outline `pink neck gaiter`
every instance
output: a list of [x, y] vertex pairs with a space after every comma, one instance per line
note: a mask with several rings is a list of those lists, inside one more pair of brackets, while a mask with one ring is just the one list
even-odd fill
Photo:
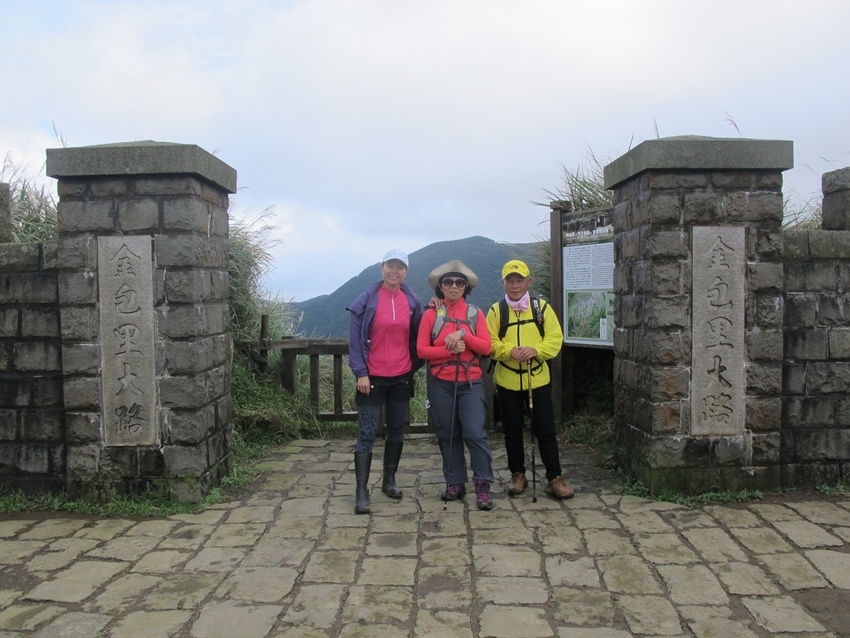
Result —
[[505, 297], [507, 303], [514, 311], [521, 312], [527, 310], [529, 306], [529, 294], [525, 293], [520, 299], [516, 301], [512, 301], [506, 294]]

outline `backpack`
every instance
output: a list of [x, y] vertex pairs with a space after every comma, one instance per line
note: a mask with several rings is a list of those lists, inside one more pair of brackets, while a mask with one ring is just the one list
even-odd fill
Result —
[[467, 304], [467, 316], [466, 320], [454, 318], [448, 318], [445, 305], [436, 308], [436, 318], [431, 333], [430, 341], [432, 345], [447, 321], [456, 324], [464, 324], [472, 335], [475, 335], [477, 319], [478, 307], [471, 304]]
[[[532, 310], [532, 319], [525, 319], [511, 322], [509, 320], [511, 311], [504, 297], [498, 302], [499, 308], [499, 320], [500, 324], [498, 338], [503, 339], [507, 332], [509, 326], [514, 325], [519, 325], [533, 322], [537, 327], [542, 339], [545, 335], [543, 311], [545, 307], [545, 301], [535, 296], [530, 296], [530, 303]], [[514, 368], [504, 362], [498, 362], [506, 368], [518, 374], [523, 374], [522, 368]], [[492, 373], [495, 368], [497, 363], [495, 360], [491, 360], [489, 371]], [[549, 365], [544, 362], [538, 362], [536, 369], [545, 364]]]
[[545, 302], [541, 299], [532, 295], [530, 298], [533, 318], [510, 322], [509, 310], [507, 302], [503, 297], [499, 302], [499, 310], [500, 326], [498, 335], [500, 340], [504, 338], [510, 325], [520, 325], [526, 323], [535, 322], [542, 339], [544, 336], [544, 320], [543, 311]]
[[[435, 322], [432, 328], [430, 339], [432, 345], [447, 321], [457, 325], [464, 324], [472, 336], [476, 334], [477, 315], [479, 310], [476, 306], [467, 303], [467, 315], [466, 319], [448, 318], [445, 305], [436, 308], [436, 317]], [[469, 375], [469, 366], [474, 365], [481, 367], [481, 354], [473, 353], [474, 357], [473, 361], [469, 363], [464, 363], [457, 361], [452, 361], [438, 365], [437, 368], [441, 368], [454, 365], [459, 365], [464, 367]]]

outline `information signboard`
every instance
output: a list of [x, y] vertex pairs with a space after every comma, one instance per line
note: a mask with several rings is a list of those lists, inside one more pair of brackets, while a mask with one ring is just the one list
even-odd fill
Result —
[[593, 344], [613, 346], [614, 322], [614, 301], [613, 278], [614, 264], [613, 243], [609, 236], [600, 241], [570, 244], [563, 248], [564, 326], [564, 342], [575, 344]]

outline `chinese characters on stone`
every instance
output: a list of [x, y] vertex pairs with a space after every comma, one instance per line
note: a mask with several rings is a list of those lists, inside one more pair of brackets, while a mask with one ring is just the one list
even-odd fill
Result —
[[705, 348], [712, 351], [711, 360], [713, 365], [705, 371], [708, 375], [703, 400], [703, 418], [708, 422], [717, 422], [725, 424], [733, 412], [731, 389], [732, 385], [724, 375], [727, 371], [727, 367], [724, 363], [724, 356], [728, 349], [734, 350], [734, 344], [729, 340], [728, 333], [734, 325], [732, 315], [734, 303], [729, 296], [729, 279], [731, 275], [730, 262], [734, 261], [734, 249], [728, 245], [718, 236], [708, 249], [707, 260], [711, 283], [705, 291], [705, 298], [708, 303], [709, 316], [706, 320], [707, 340]]
[[741, 226], [703, 227], [697, 226], [692, 229], [692, 258], [691, 317], [691, 405], [690, 434], [700, 436], [733, 435], [743, 433], [745, 421], [744, 382], [745, 374], [745, 315], [746, 229]]
[[117, 384], [115, 393], [119, 404], [114, 409], [114, 427], [118, 433], [126, 431], [134, 434], [141, 430], [147, 418], [143, 406], [135, 402], [135, 397], [144, 397], [144, 391], [134, 384], [137, 374], [133, 372], [133, 354], [142, 354], [135, 343], [140, 331], [139, 327], [133, 321], [134, 316], [139, 317], [140, 311], [136, 287], [138, 284], [135, 266], [141, 262], [141, 256], [134, 253], [124, 244], [110, 260], [114, 268], [112, 276], [122, 282], [113, 296], [116, 315], [127, 322], [114, 329], [114, 334], [117, 339], [118, 348], [114, 354], [120, 360], [124, 373], [116, 379]]
[[153, 277], [152, 238], [148, 236], [98, 237], [98, 279], [100, 318], [100, 336], [102, 375], [102, 412], [103, 432], [107, 445], [153, 445], [158, 439], [158, 407], [154, 341], [155, 324], [153, 302]]

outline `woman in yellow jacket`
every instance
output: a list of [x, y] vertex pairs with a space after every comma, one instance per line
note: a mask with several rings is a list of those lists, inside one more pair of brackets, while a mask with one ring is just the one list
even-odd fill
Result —
[[[508, 491], [512, 495], [522, 494], [527, 485], [523, 436], [523, 425], [525, 410], [528, 403], [528, 385], [530, 380], [533, 400], [532, 417], [533, 434], [537, 438], [541, 459], [546, 471], [546, 493], [560, 499], [571, 498], [575, 492], [563, 481], [556, 436], [548, 361], [558, 355], [563, 343], [563, 334], [555, 313], [549, 304], [541, 300], [535, 305], [528, 292], [531, 282], [528, 266], [520, 260], [510, 260], [503, 266], [502, 281], [506, 293], [504, 303], [498, 302], [491, 307], [487, 316], [487, 323], [492, 342], [491, 357], [496, 363], [495, 378], [500, 405], [503, 431], [511, 478]], [[506, 329], [502, 336], [502, 309], [507, 311]]]

